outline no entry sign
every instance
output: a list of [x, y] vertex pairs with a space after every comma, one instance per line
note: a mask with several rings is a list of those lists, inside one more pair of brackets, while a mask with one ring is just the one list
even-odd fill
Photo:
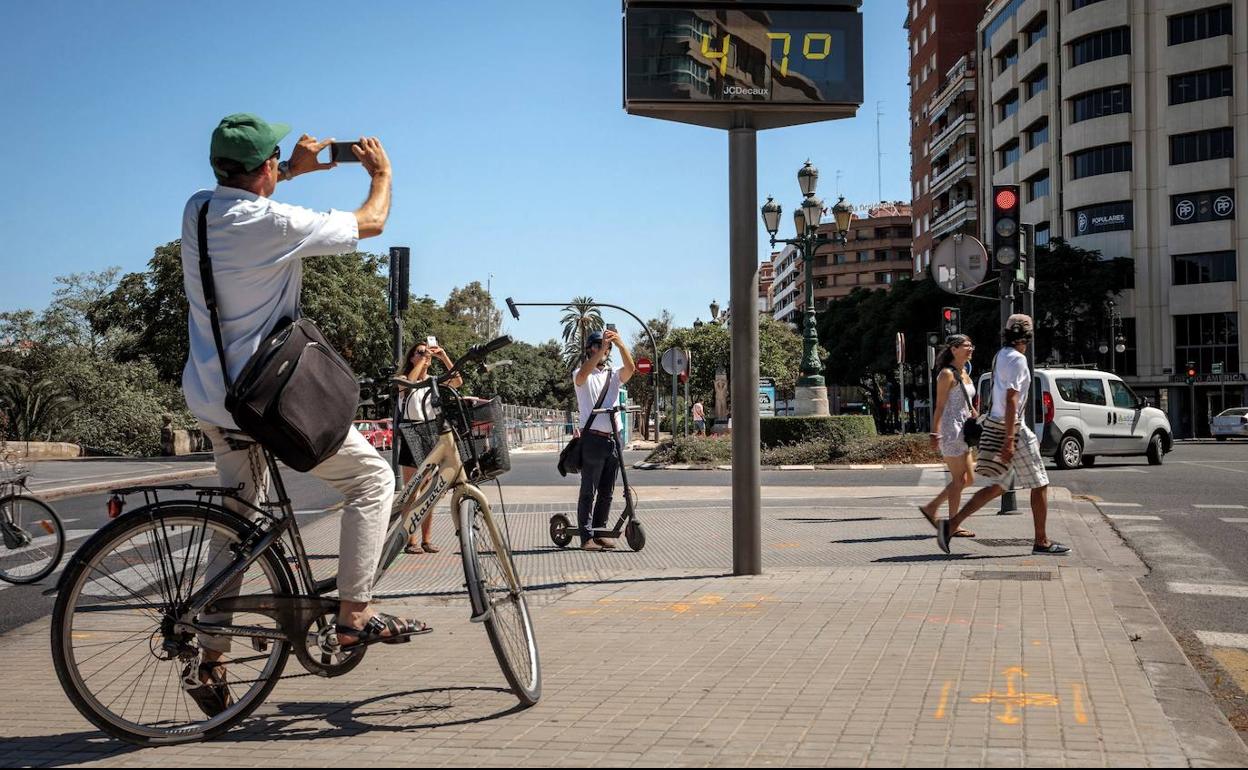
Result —
[[636, 368], [637, 372], [643, 375], [649, 375], [653, 370], [653, 364], [651, 360], [643, 357], [636, 361]]

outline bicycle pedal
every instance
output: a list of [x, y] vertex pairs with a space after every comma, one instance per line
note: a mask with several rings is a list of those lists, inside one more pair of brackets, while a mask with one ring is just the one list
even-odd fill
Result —
[[259, 638], [251, 638], [251, 645], [256, 652], [266, 653], [269, 649], [269, 642], [267, 639]]

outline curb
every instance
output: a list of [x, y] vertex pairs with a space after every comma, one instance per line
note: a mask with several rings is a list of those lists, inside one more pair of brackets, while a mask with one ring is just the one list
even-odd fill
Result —
[[[806, 465], [761, 466], [762, 471], [838, 471], [887, 470], [910, 469], [923, 470], [936, 469], [945, 470], [945, 464], [925, 463], [927, 464], [898, 464], [894, 465], [874, 464], [830, 464]], [[669, 464], [640, 462], [630, 467], [639, 470], [700, 471], [732, 471], [732, 464]]]
[[36, 496], [46, 501], [51, 501], [111, 490], [118, 487], [158, 484], [192, 479], [210, 475], [215, 475], [218, 471], [213, 467], [135, 477], [126, 477], [84, 484], [32, 490]]

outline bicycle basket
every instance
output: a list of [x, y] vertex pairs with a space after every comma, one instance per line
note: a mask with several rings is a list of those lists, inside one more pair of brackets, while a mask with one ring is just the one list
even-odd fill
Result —
[[404, 421], [399, 423], [399, 430], [403, 440], [411, 455], [413, 467], [420, 468], [423, 464], [425, 459], [433, 450], [437, 443], [439, 436], [437, 421], [432, 419], [427, 421]]
[[[458, 400], [448, 399], [443, 406], [444, 414], [456, 433], [461, 455], [468, 477], [475, 482], [491, 480], [509, 471], [511, 467], [505, 422], [501, 399], [497, 397], [487, 402], [476, 402], [465, 399]], [[463, 432], [466, 421], [468, 431], [466, 436]], [[476, 460], [472, 455], [475, 447]]]

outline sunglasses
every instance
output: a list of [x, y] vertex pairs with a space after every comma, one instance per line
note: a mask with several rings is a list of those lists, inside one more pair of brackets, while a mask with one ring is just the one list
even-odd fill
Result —
[[418, 350], [413, 352], [412, 357], [413, 359], [418, 358], [422, 358], [427, 357], [430, 355], [427, 350]]
[[280, 146], [276, 146], [270, 158], [271, 159], [280, 159], [281, 151]]

